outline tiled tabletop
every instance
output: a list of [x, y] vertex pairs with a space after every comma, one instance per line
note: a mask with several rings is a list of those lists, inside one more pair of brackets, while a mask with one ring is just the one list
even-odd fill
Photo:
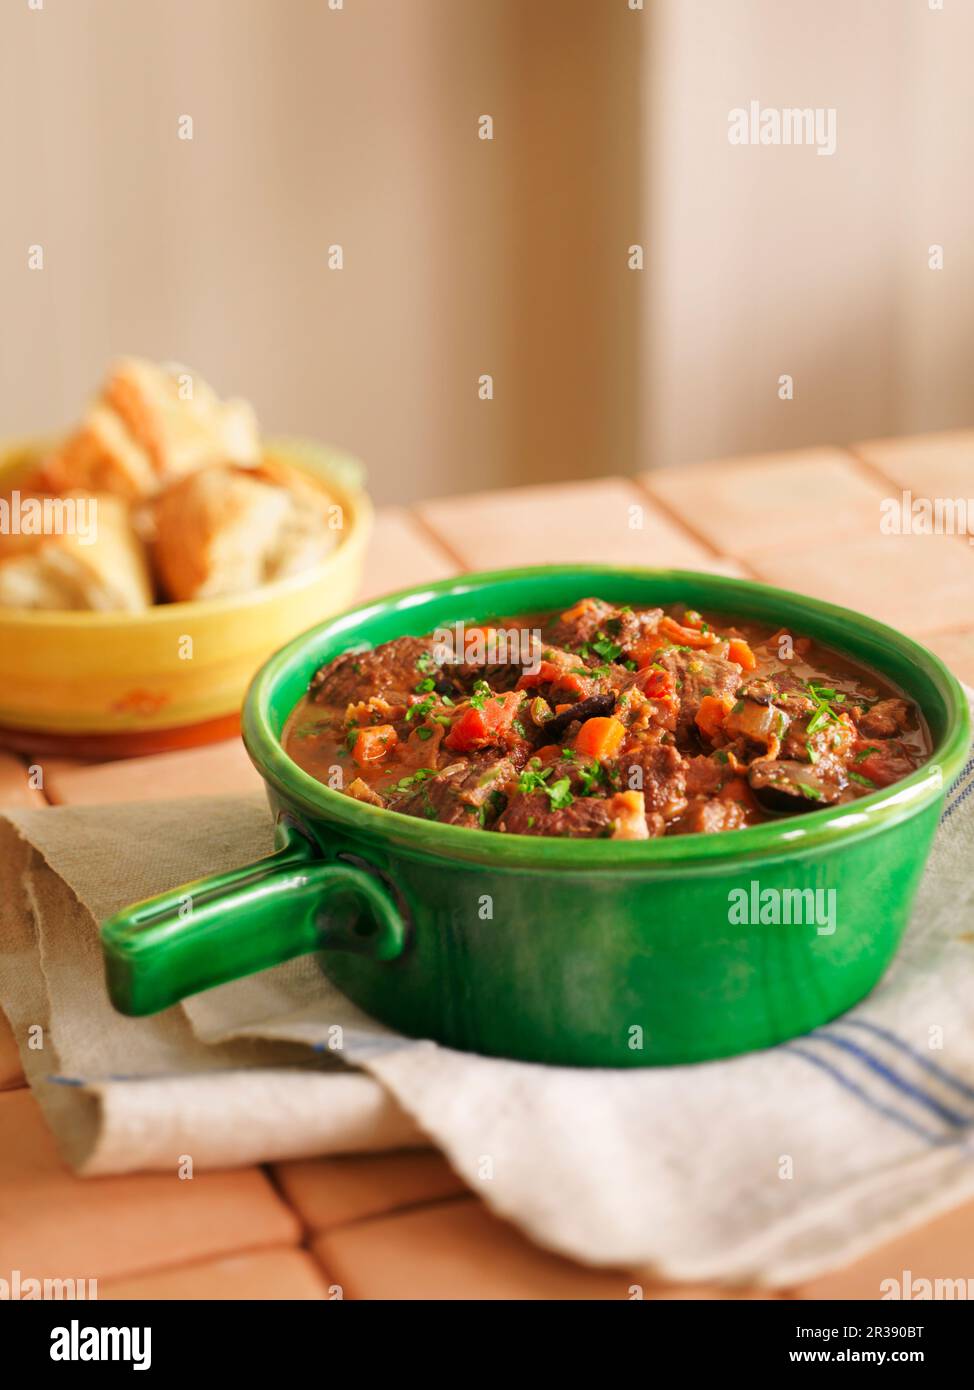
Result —
[[[647, 1298], [876, 1298], [882, 1269], [909, 1268], [915, 1278], [974, 1278], [974, 1202], [804, 1287], [779, 1291], [653, 1286], [623, 1270], [593, 1270], [539, 1249], [486, 1209], [434, 1151], [305, 1160], [200, 1176], [189, 1185], [159, 1174], [79, 1180], [64, 1167], [24, 1080], [14, 1039], [0, 1015], [0, 1269], [99, 1279], [99, 1295], [144, 1298], [507, 1298], [624, 1299], [639, 1281]], [[974, 431], [716, 462], [699, 468], [435, 500], [378, 514], [362, 597], [468, 569], [548, 562], [591, 561], [686, 567], [754, 577], [856, 607], [900, 627], [937, 651], [962, 679], [974, 684], [974, 549], [964, 537], [882, 536], [878, 503], [908, 487], [917, 496], [974, 496]], [[237, 740], [207, 748], [99, 765], [45, 759], [43, 793], [29, 788], [26, 761], [0, 751], [0, 807], [98, 803], [238, 791], [260, 785]]]

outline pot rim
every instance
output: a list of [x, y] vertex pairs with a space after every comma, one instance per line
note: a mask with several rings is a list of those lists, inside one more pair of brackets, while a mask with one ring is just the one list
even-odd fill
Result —
[[[522, 567], [464, 574], [405, 588], [337, 615], [299, 635], [264, 663], [250, 684], [243, 708], [243, 739], [249, 756], [264, 779], [291, 806], [338, 824], [345, 830], [425, 856], [511, 868], [636, 871], [667, 867], [689, 868], [833, 847], [889, 828], [914, 815], [945, 793], [962, 769], [970, 742], [970, 709], [959, 682], [935, 654], [890, 626], [847, 608], [759, 582], [694, 570], [584, 564]], [[409, 613], [428, 599], [451, 596], [459, 602], [495, 582], [530, 581], [544, 576], [587, 583], [605, 576], [704, 585], [714, 593], [713, 608], [733, 613], [735, 602], [759, 595], [780, 600], [782, 622], [810, 616], [841, 622], [850, 633], [896, 649], [937, 688], [947, 711], [946, 727], [928, 762], [908, 777], [850, 803], [722, 833], [668, 836], [642, 841], [585, 840], [517, 835], [434, 823], [360, 802], [322, 784], [291, 760], [273, 730], [270, 717], [271, 697], [282, 679], [307, 663], [308, 652], [339, 624], [350, 637], [372, 618]], [[830, 639], [829, 645], [861, 662], [855, 652]]]

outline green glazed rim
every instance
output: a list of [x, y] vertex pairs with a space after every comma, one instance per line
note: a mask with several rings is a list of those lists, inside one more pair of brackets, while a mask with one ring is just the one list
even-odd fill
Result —
[[[825, 849], [893, 827], [944, 795], [963, 768], [971, 738], [969, 706], [960, 684], [935, 654], [889, 626], [848, 609], [773, 586], [701, 572], [584, 564], [520, 568], [474, 573], [410, 587], [345, 612], [298, 636], [268, 660], [252, 681], [243, 707], [243, 741], [258, 771], [289, 807], [340, 824], [345, 830], [419, 856], [472, 862], [498, 868], [642, 871], [671, 866], [721, 869], [729, 862]], [[439, 614], [421, 630], [464, 619], [542, 611], [587, 593], [629, 602], [668, 602], [684, 599], [694, 606], [783, 624], [822, 640], [842, 654], [875, 669], [919, 704], [935, 738], [931, 760], [905, 779], [851, 803], [719, 834], [693, 834], [640, 841], [548, 839], [437, 824], [359, 802], [322, 784], [295, 764], [281, 746], [278, 733], [314, 671], [323, 661], [357, 645], [369, 647], [368, 630], [386, 621], [382, 641], [415, 631], [410, 614], [447, 599], [451, 616]], [[656, 592], [623, 596], [626, 584], [652, 587]], [[572, 584], [567, 598], [555, 597]]]

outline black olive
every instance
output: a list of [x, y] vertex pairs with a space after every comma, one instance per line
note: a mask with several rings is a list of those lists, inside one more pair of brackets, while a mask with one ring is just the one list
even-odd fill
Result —
[[608, 715], [614, 708], [616, 697], [611, 691], [601, 694], [595, 694], [571, 706], [545, 723], [541, 730], [541, 744], [548, 744], [559, 741], [562, 736], [572, 722], [585, 720], [592, 717]]

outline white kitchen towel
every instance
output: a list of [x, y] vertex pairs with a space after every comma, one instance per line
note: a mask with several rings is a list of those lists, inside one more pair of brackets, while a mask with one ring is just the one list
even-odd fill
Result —
[[[835, 1022], [780, 1047], [717, 1063], [633, 1071], [555, 1068], [479, 1057], [399, 1036], [359, 1012], [305, 958], [200, 995], [151, 1020], [122, 1019], [110, 1009], [100, 976], [96, 922], [125, 902], [270, 850], [270, 818], [257, 800], [230, 799], [17, 813], [0, 827], [0, 874], [6, 869], [7, 912], [0, 937], [0, 998], [19, 1036], [26, 1072], [66, 1152], [85, 1174], [171, 1167], [180, 1153], [193, 1153], [199, 1166], [434, 1142], [489, 1206], [549, 1248], [590, 1263], [644, 1271], [647, 1277], [785, 1286], [837, 1266], [974, 1194], [974, 772], [972, 759], [950, 792], [908, 932], [891, 969], [867, 1000]], [[24, 1041], [30, 1021], [45, 1020], [51, 1035], [47, 1051], [32, 1052]], [[163, 859], [154, 858], [144, 828], [150, 825]], [[343, 1050], [332, 1051], [338, 1024]]]

